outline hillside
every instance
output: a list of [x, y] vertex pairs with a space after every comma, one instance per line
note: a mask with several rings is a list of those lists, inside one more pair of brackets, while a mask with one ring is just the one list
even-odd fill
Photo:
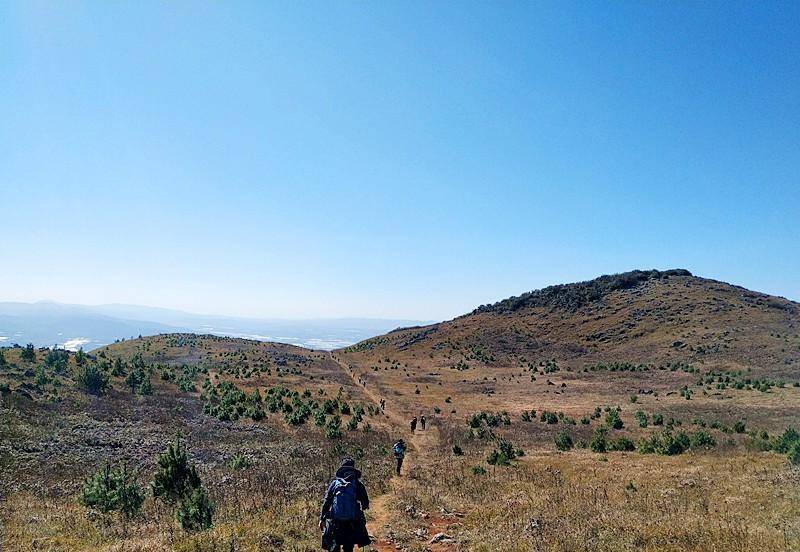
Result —
[[[468, 314], [440, 324], [404, 329], [368, 340], [337, 352], [339, 358], [392, 400], [413, 413], [418, 404], [463, 417], [451, 404], [468, 403], [470, 410], [497, 409], [519, 412], [531, 406], [565, 411], [579, 417], [596, 404], [622, 404], [631, 395], [643, 394], [642, 401], [650, 401], [669, 412], [712, 414], [729, 421], [738, 417], [761, 418], [778, 428], [796, 417], [786, 400], [798, 398], [793, 386], [800, 382], [800, 304], [714, 280], [696, 277], [684, 270], [631, 272], [580, 283], [554, 286], [478, 308]], [[694, 401], [686, 402], [682, 389], [694, 393]], [[722, 386], [716, 380], [721, 377], [729, 382]]]
[[[4, 550], [237, 550], [312, 550], [318, 548], [317, 511], [322, 490], [343, 454], [355, 456], [374, 501], [367, 516], [376, 551], [553, 550], [775, 551], [800, 547], [800, 472], [787, 462], [800, 438], [789, 429], [800, 425], [800, 310], [798, 304], [677, 270], [632, 272], [546, 288], [503, 300], [441, 324], [402, 329], [331, 352], [262, 341], [188, 333], [172, 333], [121, 341], [84, 354], [50, 349], [0, 348], [0, 511]], [[211, 529], [179, 529], [171, 509], [148, 494], [141, 514], [130, 521], [82, 507], [77, 500], [86, 479], [106, 463], [136, 466], [139, 484], [147, 486], [157, 468], [156, 457], [180, 434], [216, 508]], [[402, 477], [392, 477], [390, 446], [401, 435], [410, 445]], [[89, 387], [85, 374], [92, 371], [107, 384], [100, 390]], [[409, 432], [408, 420], [425, 415], [428, 426]]]
[[443, 365], [472, 364], [499, 365], [520, 357], [531, 359], [554, 358], [577, 365], [613, 361], [646, 362], [692, 361], [728, 368], [749, 368], [778, 377], [797, 376], [800, 365], [800, 304], [713, 280], [696, 277], [684, 270], [638, 271], [603, 277], [587, 282], [554, 286], [477, 308], [471, 313], [443, 323], [394, 332], [362, 342], [344, 351], [379, 356], [384, 353], [415, 357], [431, 356]]

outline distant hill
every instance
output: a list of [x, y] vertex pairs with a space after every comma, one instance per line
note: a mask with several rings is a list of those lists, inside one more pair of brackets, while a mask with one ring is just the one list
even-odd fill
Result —
[[256, 319], [196, 314], [169, 309], [117, 304], [90, 306], [63, 304], [52, 302], [20, 303], [0, 302], [0, 345], [33, 343], [38, 346], [57, 345], [75, 350], [79, 347], [89, 350], [123, 339], [165, 333], [192, 332], [287, 343], [314, 349], [331, 349], [348, 345], [402, 326], [416, 325], [421, 322], [413, 320], [346, 318], [340, 319], [285, 320], [277, 319]]
[[67, 305], [50, 302], [26, 303], [15, 303], [5, 302], [0, 304], [0, 345], [4, 345], [33, 343], [38, 346], [58, 346], [76, 350], [80, 347], [89, 350], [121, 339], [176, 331], [180, 328], [150, 321], [136, 320], [110, 316], [95, 312], [92, 308], [75, 305]]
[[470, 313], [447, 322], [394, 332], [365, 341], [345, 350], [360, 356], [379, 358], [388, 355], [414, 356], [441, 365], [478, 364], [501, 366], [519, 358], [533, 359], [552, 358], [577, 364], [614, 361], [655, 362], [678, 360], [765, 371], [776, 376], [798, 377], [800, 370], [800, 304], [726, 283], [694, 276], [687, 269], [636, 271], [600, 277], [589, 281], [548, 287], [479, 307]]

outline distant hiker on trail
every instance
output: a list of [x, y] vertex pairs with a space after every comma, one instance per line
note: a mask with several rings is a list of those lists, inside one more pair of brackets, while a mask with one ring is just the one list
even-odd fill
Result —
[[367, 530], [364, 510], [369, 509], [369, 500], [366, 488], [360, 480], [361, 472], [354, 467], [354, 460], [350, 458], [345, 458], [326, 491], [320, 515], [319, 527], [322, 532], [322, 548], [329, 552], [353, 552], [355, 546], [363, 547], [371, 543]]
[[401, 472], [401, 469], [405, 453], [407, 448], [405, 442], [400, 438], [393, 446], [393, 453], [396, 460], [396, 475], [399, 476]]
[[411, 432], [414, 433], [415, 430], [417, 425], [417, 418], [415, 417], [413, 417], [410, 423]]
[[380, 407], [381, 411], [384, 411], [385, 409], [385, 399], [382, 398], [380, 401]]
[[421, 427], [422, 430], [425, 430], [426, 424], [426, 418], [423, 414], [420, 419]]

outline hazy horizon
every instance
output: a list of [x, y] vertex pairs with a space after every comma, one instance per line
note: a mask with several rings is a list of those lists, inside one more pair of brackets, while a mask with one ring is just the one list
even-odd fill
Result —
[[60, 303], [51, 301], [40, 301], [35, 303], [0, 302], [0, 346], [31, 343], [38, 346], [57, 346], [72, 350], [82, 348], [90, 350], [121, 340], [150, 335], [169, 333], [199, 333], [285, 343], [313, 349], [329, 350], [348, 346], [363, 340], [398, 328], [419, 325], [430, 321], [411, 319], [387, 319], [353, 318], [318, 319], [243, 318], [230, 316], [190, 313], [175, 310], [134, 305], [81, 305]]

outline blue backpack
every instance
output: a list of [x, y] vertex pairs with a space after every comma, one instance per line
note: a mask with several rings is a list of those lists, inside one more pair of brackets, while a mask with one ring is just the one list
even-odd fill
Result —
[[357, 481], [347, 481], [338, 477], [333, 483], [333, 501], [330, 512], [333, 519], [342, 521], [353, 520], [357, 519], [358, 509], [356, 498], [356, 491]]
[[402, 444], [398, 442], [399, 443], [395, 443], [393, 450], [395, 458], [400, 458], [404, 457], [405, 452], [405, 448]]

